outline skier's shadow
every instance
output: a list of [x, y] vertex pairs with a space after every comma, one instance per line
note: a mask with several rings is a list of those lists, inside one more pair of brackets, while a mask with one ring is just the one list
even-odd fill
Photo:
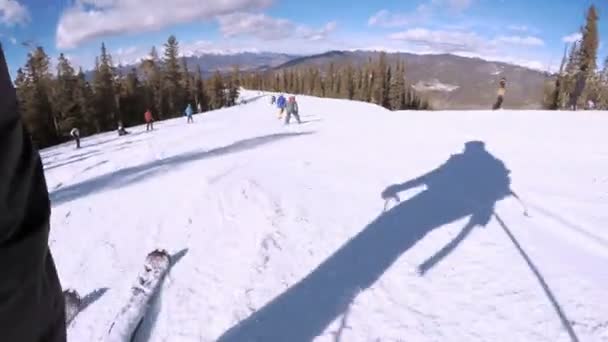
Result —
[[422, 176], [404, 183], [390, 186], [381, 193], [384, 199], [397, 198], [397, 193], [426, 184], [427, 189], [383, 213], [303, 279], [250, 316], [223, 334], [217, 341], [223, 342], [252, 341], [279, 342], [283, 341], [298, 342], [310, 341], [323, 333], [330, 323], [347, 311], [350, 304], [359, 292], [372, 286], [394, 262], [432, 230], [468, 216], [468, 222], [455, 239], [420, 265], [420, 272], [425, 273], [447, 256], [461, 242], [467, 237], [474, 227], [487, 225], [491, 218], [496, 203], [510, 194], [510, 173], [503, 163], [486, 150], [483, 142], [467, 142], [464, 152], [452, 156], [440, 167]]

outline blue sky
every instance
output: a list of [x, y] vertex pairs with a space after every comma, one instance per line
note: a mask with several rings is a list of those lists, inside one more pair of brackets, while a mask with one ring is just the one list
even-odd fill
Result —
[[[131, 63], [146, 55], [152, 46], [160, 47], [170, 34], [176, 34], [185, 55], [203, 52], [269, 51], [302, 54], [318, 53], [333, 49], [380, 49], [421, 53], [452, 53], [514, 63], [545, 70], [559, 66], [565, 43], [577, 39], [575, 34], [584, 23], [585, 10], [594, 2], [600, 12], [600, 37], [608, 37], [608, 4], [605, 0], [376, 0], [308, 0], [304, 1], [268, 0], [0, 0], [0, 40], [3, 44], [11, 72], [24, 64], [28, 50], [24, 41], [43, 46], [54, 60], [63, 51], [78, 67], [91, 68], [101, 43], [105, 42], [116, 63]], [[602, 62], [608, 53], [602, 41], [599, 58]]]

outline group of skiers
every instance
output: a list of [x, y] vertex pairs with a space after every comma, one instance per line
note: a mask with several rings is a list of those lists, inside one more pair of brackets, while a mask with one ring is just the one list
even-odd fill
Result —
[[279, 120], [282, 120], [284, 112], [286, 114], [285, 123], [287, 126], [290, 122], [292, 114], [300, 125], [302, 123], [299, 115], [299, 111], [298, 104], [296, 100], [295, 96], [290, 96], [287, 100], [283, 94], [282, 94], [277, 98], [271, 95], [271, 105], [276, 104], [279, 110], [278, 116]]
[[[153, 129], [154, 118], [150, 109], [148, 109], [144, 114], [144, 118], [146, 125], [146, 131], [152, 131]], [[194, 123], [194, 120], [193, 116], [194, 112], [192, 105], [188, 103], [183, 115], [187, 117], [187, 123]], [[70, 135], [76, 143], [76, 148], [80, 148], [80, 133], [79, 129], [75, 127], [70, 131]], [[118, 121], [118, 127], [117, 132], [119, 136], [127, 135], [131, 133], [126, 130], [122, 122], [123, 121]], [[201, 112], [199, 103], [199, 113]]]

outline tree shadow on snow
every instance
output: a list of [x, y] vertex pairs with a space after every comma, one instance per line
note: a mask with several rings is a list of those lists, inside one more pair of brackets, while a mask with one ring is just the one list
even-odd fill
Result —
[[300, 132], [298, 133], [280, 133], [263, 136], [242, 140], [229, 145], [205, 151], [196, 151], [157, 160], [140, 165], [123, 169], [107, 174], [103, 175], [69, 186], [58, 189], [50, 194], [51, 202], [54, 206], [105, 190], [114, 188], [118, 188], [139, 182], [155, 174], [162, 172], [167, 172], [180, 165], [195, 161], [239, 152], [249, 150], [284, 139], [313, 134], [313, 132]]
[[102, 152], [98, 150], [94, 150], [86, 152], [80, 154], [74, 155], [66, 159], [52, 162], [44, 165], [44, 171], [47, 171], [56, 168], [69, 165], [78, 162], [83, 161], [96, 156], [102, 154]]
[[[134, 342], [145, 342], [150, 341], [152, 334], [162, 308], [162, 303], [161, 298], [164, 284], [166, 277], [161, 282], [157, 295], [152, 299], [147, 313], [139, 324], [135, 331], [131, 340]], [[189, 249], [185, 248], [171, 256], [171, 264], [167, 276], [169, 276], [171, 269], [188, 253]]]
[[304, 278], [247, 318], [230, 329], [219, 338], [219, 342], [255, 341], [276, 342], [284, 341], [297, 342], [310, 341], [323, 333], [330, 323], [347, 312], [350, 304], [359, 292], [370, 288], [395, 261], [431, 231], [454, 221], [468, 217], [468, 222], [454, 239], [419, 266], [419, 273], [424, 274], [448, 256], [471, 232], [477, 226], [486, 226], [492, 218], [496, 202], [511, 195], [509, 171], [501, 161], [488, 152], [482, 142], [468, 142], [463, 152], [452, 156], [440, 167], [424, 175], [401, 184], [392, 185], [382, 192], [382, 198], [399, 200], [398, 192], [426, 185], [426, 189], [383, 213]]

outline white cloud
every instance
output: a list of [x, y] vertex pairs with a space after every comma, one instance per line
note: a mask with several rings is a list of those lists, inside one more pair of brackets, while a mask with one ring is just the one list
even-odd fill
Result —
[[5, 24], [11, 26], [16, 24], [20, 24], [22, 25], [26, 23], [30, 20], [30, 16], [28, 11], [26, 7], [15, 0], [0, 0], [0, 24]]
[[17, 45], [18, 42], [16, 38], [14, 37], [10, 37], [9, 40], [13, 45]]
[[449, 6], [454, 10], [461, 11], [471, 6], [473, 2], [473, 0], [444, 0], [446, 1], [438, 0], [433, 0], [433, 2], [438, 4], [439, 5], [443, 5], [445, 2]]
[[58, 48], [73, 48], [80, 44], [102, 36], [108, 36], [129, 33], [137, 33], [155, 30], [174, 24], [192, 22], [198, 20], [208, 20], [220, 15], [224, 15], [243, 10], [258, 9], [268, 6], [272, 0], [174, 0], [170, 1], [164, 0], [78, 0], [73, 6], [69, 8], [61, 15], [56, 32], [56, 44]]
[[236, 13], [217, 17], [223, 37], [230, 38], [241, 36], [252, 36], [266, 41], [275, 40], [280, 40], [294, 37], [314, 41], [325, 40], [329, 34], [335, 30], [337, 26], [337, 22], [330, 22], [320, 29], [314, 29], [304, 25], [297, 25], [291, 21], [286, 19], [270, 17], [264, 14], [240, 13]]
[[576, 32], [569, 35], [565, 36], [562, 38], [563, 42], [569, 43], [573, 43], [578, 41], [582, 39], [582, 35], [580, 32]]
[[316, 41], [325, 40], [337, 27], [337, 22], [333, 21], [326, 24], [323, 28], [319, 29], [311, 29], [305, 26], [299, 27], [298, 32], [298, 36], [311, 41]]
[[526, 37], [518, 36], [499, 36], [494, 40], [498, 43], [503, 43], [516, 45], [531, 46], [544, 46], [544, 41], [539, 38], [531, 36], [524, 36]]
[[509, 25], [508, 28], [509, 30], [519, 32], [527, 32], [530, 30], [527, 26], [523, 25]]
[[239, 13], [235, 13], [218, 17], [218, 21], [220, 26], [220, 30], [225, 37], [229, 38], [244, 35], [250, 35], [265, 40], [278, 40], [290, 37], [296, 32], [296, 25], [287, 19], [273, 18], [263, 14]]
[[485, 50], [490, 47], [490, 44], [474, 32], [447, 31], [441, 30], [430, 30], [422, 28], [414, 28], [402, 32], [394, 33], [389, 36], [391, 39], [408, 42], [416, 45], [420, 47], [439, 52], [468, 52]]
[[416, 20], [416, 16], [409, 15], [400, 13], [392, 13], [385, 9], [379, 11], [373, 15], [368, 19], [368, 25], [371, 26], [385, 27], [385, 28], [406, 26], [406, 25], [414, 23]]
[[144, 48], [137, 46], [131, 46], [125, 48], [123, 47], [119, 48], [113, 52], [111, 52], [113, 58], [113, 62], [117, 65], [131, 65], [139, 63], [141, 60], [149, 55], [149, 48]]
[[371, 16], [368, 20], [368, 25], [387, 28], [401, 27], [421, 23], [427, 21], [435, 14], [440, 11], [449, 10], [453, 12], [460, 12], [471, 6], [474, 0], [430, 0], [417, 6], [413, 12], [409, 13], [391, 12], [385, 9], [380, 10]]

